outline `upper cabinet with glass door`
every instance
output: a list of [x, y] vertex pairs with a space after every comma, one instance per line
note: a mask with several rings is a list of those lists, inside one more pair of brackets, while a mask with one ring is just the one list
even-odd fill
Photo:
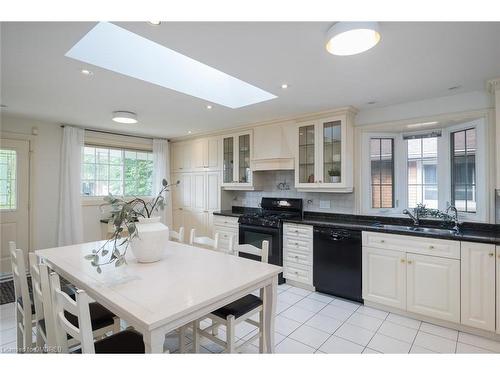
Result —
[[314, 119], [297, 124], [297, 142], [295, 162], [295, 185], [298, 190], [303, 191], [348, 192], [352, 192], [353, 188], [353, 120], [355, 113], [354, 108], [347, 108], [338, 111], [327, 118]]
[[251, 165], [250, 164], [252, 149], [252, 134], [249, 130], [245, 132], [223, 136], [222, 146], [223, 158], [223, 174], [222, 187], [227, 190], [253, 190]]

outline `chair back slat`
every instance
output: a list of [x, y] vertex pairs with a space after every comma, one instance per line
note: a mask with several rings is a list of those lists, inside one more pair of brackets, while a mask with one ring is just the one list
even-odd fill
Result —
[[184, 243], [185, 239], [185, 234], [184, 227], [180, 227], [178, 232], [174, 231], [175, 230], [170, 230], [169, 233], [170, 240], [173, 240], [182, 243]]
[[240, 253], [244, 253], [253, 255], [257, 256], [261, 258], [261, 262], [266, 263], [268, 263], [269, 247], [269, 241], [265, 240], [263, 241], [262, 242], [262, 248], [259, 248], [253, 245], [249, 244], [243, 244], [235, 245], [234, 248], [234, 252], [237, 257]]
[[49, 269], [47, 265], [43, 263], [39, 263], [38, 266], [40, 278], [40, 283], [42, 294], [42, 298], [43, 312], [45, 323], [45, 333], [47, 341], [46, 343], [49, 348], [55, 348], [57, 345], [53, 314], [52, 299], [50, 287], [49, 276]]
[[[61, 347], [64, 352], [68, 352], [68, 344], [67, 335], [77, 340], [81, 343], [82, 353], [88, 353], [92, 354], [95, 352], [89, 308], [89, 298], [85, 292], [81, 290], [77, 290], [76, 295], [76, 301], [73, 301], [65, 292], [61, 290], [59, 277], [54, 271], [50, 276], [50, 286], [52, 294], [54, 323], [56, 334], [57, 345]], [[66, 311], [76, 316], [78, 320], [78, 328], [66, 319], [65, 313]]]
[[[9, 243], [9, 249], [11, 260], [11, 265], [13, 278], [16, 303], [16, 308], [26, 317], [31, 317], [31, 302], [27, 278], [27, 270], [25, 262], [24, 252], [20, 249], [17, 249], [15, 242], [11, 241]], [[20, 298], [23, 308], [17, 302]]]
[[41, 279], [37, 256], [33, 253], [29, 253], [29, 258], [31, 279], [32, 285], [34, 305], [35, 307], [35, 313], [37, 322], [44, 319], [43, 298], [43, 293], [41, 283]]
[[216, 232], [213, 239], [209, 237], [205, 236], [201, 236], [197, 237], [196, 234], [196, 229], [192, 227], [190, 234], [190, 239], [189, 244], [192, 245], [196, 246], [197, 245], [215, 250], [219, 250], [219, 245], [220, 233]]

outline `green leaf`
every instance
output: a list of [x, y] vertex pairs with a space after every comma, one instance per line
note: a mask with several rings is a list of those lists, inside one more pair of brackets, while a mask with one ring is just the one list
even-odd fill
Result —
[[89, 254], [85, 256], [84, 259], [89, 260], [93, 260], [95, 257], [95, 255], [93, 254]]
[[101, 253], [102, 256], [104, 256], [108, 254], [110, 252], [108, 250], [104, 249], [103, 249]]
[[118, 259], [117, 259], [115, 263], [115, 267], [118, 267], [124, 264], [125, 263], [125, 259], [122, 257]]
[[162, 179], [162, 183], [163, 187], [169, 186], [168, 185], [168, 183], [166, 179], [164, 179], [166, 178]]
[[99, 265], [98, 267], [97, 265], [96, 270], [99, 274], [103, 272], [102, 271]]

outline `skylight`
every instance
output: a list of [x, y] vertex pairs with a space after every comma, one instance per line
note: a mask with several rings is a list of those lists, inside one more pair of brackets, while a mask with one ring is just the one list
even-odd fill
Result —
[[231, 108], [238, 108], [276, 98], [277, 96], [184, 55], [150, 40], [110, 23], [100, 22], [67, 52], [65, 56], [112, 71], [148, 82], [211, 102]]

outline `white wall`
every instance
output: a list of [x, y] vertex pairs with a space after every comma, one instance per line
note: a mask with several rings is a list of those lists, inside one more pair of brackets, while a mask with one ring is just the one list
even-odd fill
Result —
[[[13, 133], [31, 135], [34, 127], [38, 128], [38, 135], [32, 136], [33, 142], [32, 168], [31, 175], [32, 200], [31, 204], [32, 224], [32, 238], [31, 249], [34, 250], [57, 246], [58, 203], [59, 195], [60, 161], [60, 154], [62, 135], [62, 129], [58, 123], [47, 122], [1, 113], [0, 130], [7, 139], [9, 133]], [[98, 206], [83, 206], [84, 241], [100, 240], [101, 234], [99, 221], [100, 213]]]

